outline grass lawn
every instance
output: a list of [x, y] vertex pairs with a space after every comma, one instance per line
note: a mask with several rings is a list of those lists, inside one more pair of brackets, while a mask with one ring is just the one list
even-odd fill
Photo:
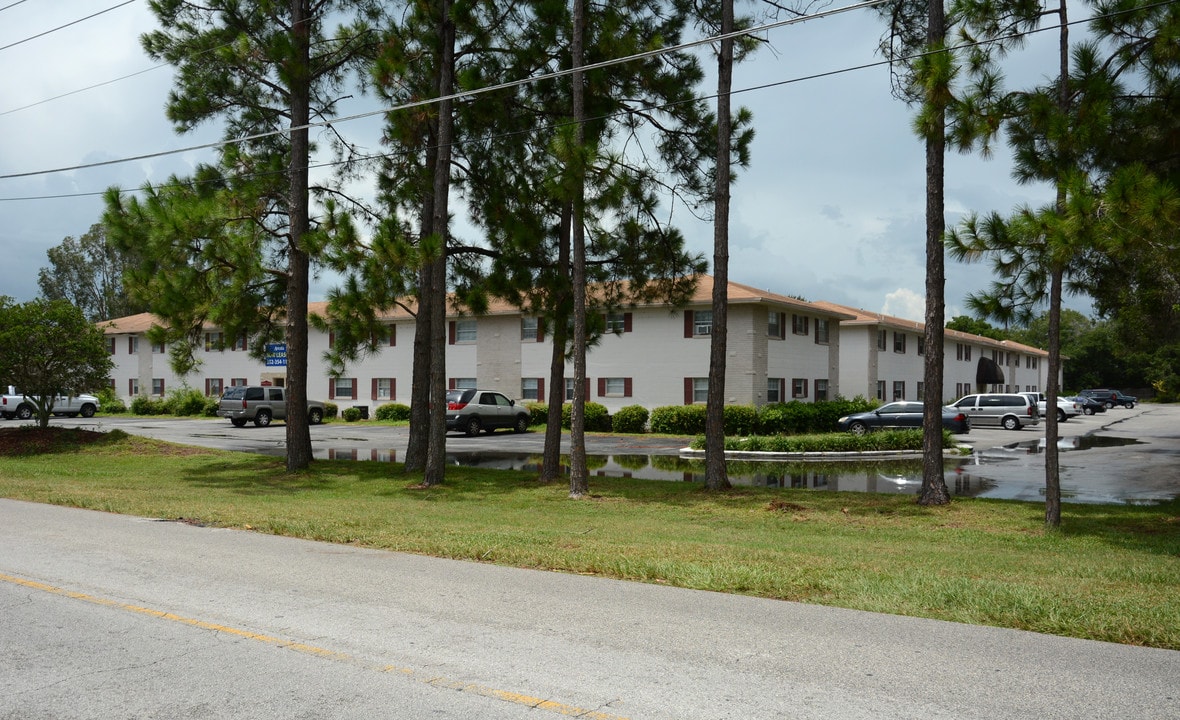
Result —
[[752, 488], [710, 494], [696, 484], [592, 477], [590, 500], [572, 501], [565, 485], [540, 485], [534, 476], [519, 472], [452, 467], [439, 488], [414, 489], [421, 477], [401, 473], [401, 464], [317, 460], [308, 472], [286, 475], [281, 459], [179, 446], [113, 432], [106, 435], [54, 428], [46, 438], [23, 428], [0, 429], [0, 496], [150, 517], [168, 518], [339, 543], [517, 566], [579, 573], [1141, 645], [1180, 649], [1180, 501], [1156, 506], [1064, 505], [1061, 531], [1045, 531], [1041, 504], [960, 498], [945, 508], [920, 509], [910, 496]]

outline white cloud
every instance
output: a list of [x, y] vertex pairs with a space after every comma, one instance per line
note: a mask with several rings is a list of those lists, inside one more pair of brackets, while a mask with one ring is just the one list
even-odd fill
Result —
[[886, 295], [884, 304], [880, 312], [886, 315], [903, 318], [920, 322], [924, 322], [926, 302], [925, 295], [917, 293], [907, 288], [900, 288]]

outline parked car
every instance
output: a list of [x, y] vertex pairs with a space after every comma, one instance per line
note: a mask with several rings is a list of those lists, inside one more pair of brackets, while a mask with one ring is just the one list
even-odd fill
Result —
[[1080, 395], [1091, 397], [1105, 404], [1106, 408], [1110, 409], [1116, 406], [1122, 406], [1129, 409], [1134, 407], [1138, 401], [1137, 397], [1124, 394], [1117, 390], [1109, 389], [1087, 389], [1080, 391]]
[[[1071, 398], [1058, 396], [1056, 403], [1057, 405], [1057, 418], [1059, 422], [1063, 422], [1082, 413], [1082, 408]], [[1023, 392], [1018, 394], [1020, 394], [1030, 398], [1036, 403], [1038, 411], [1041, 417], [1047, 416], [1047, 399], [1044, 393], [1036, 392]]]
[[[35, 398], [23, 394], [15, 387], [7, 386], [3, 395], [0, 395], [0, 416], [7, 419], [29, 420], [38, 412]], [[89, 394], [59, 395], [54, 398], [51, 415], [74, 417], [80, 415], [86, 418], [93, 417], [99, 406], [99, 398]]]
[[[287, 410], [285, 388], [262, 386], [234, 386], [225, 391], [219, 402], [218, 416], [228, 418], [235, 427], [243, 427], [249, 420], [259, 427], [267, 426], [274, 420], [287, 420]], [[308, 400], [307, 416], [309, 424], [314, 425], [323, 422], [325, 407], [322, 402]]]
[[525, 432], [529, 424], [529, 412], [521, 407], [517, 407], [514, 401], [500, 392], [474, 389], [456, 389], [447, 392], [446, 429], [450, 431], [463, 431], [469, 436], [478, 435], [482, 430], [490, 433], [499, 428], [510, 428], [519, 433]]
[[[862, 435], [874, 430], [912, 428], [919, 428], [923, 426], [923, 402], [899, 401], [890, 403], [871, 411], [853, 414], [839, 418], [838, 423], [839, 430], [849, 432], [856, 435]], [[943, 408], [942, 415], [942, 424], [945, 429], [957, 434], [965, 434], [970, 432], [970, 422], [966, 414], [960, 411]]]
[[1025, 426], [1033, 426], [1039, 424], [1040, 416], [1036, 405], [1033, 400], [1023, 395], [1014, 393], [982, 393], [965, 396], [948, 407], [966, 413], [972, 426], [999, 426], [1009, 430], [1018, 430]]
[[1071, 399], [1077, 403], [1085, 415], [1093, 415], [1097, 413], [1102, 413], [1107, 411], [1106, 404], [1092, 397], [1080, 395]]

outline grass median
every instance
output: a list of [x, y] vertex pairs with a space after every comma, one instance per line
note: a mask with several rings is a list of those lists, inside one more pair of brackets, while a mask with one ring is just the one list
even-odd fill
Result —
[[419, 477], [402, 473], [400, 464], [317, 460], [309, 471], [288, 476], [281, 459], [179, 446], [113, 432], [104, 435], [61, 429], [36, 442], [15, 442], [26, 429], [5, 428], [0, 438], [0, 493], [4, 497], [444, 557], [585, 574], [1165, 648], [1180, 649], [1180, 502], [1152, 506], [1065, 505], [1062, 531], [1045, 531], [1041, 504], [961, 498], [943, 508], [919, 509], [910, 496], [752, 488], [710, 494], [697, 484], [592, 477], [590, 499], [572, 502], [564, 485], [543, 485], [530, 473], [451, 467], [442, 486], [415, 490]]

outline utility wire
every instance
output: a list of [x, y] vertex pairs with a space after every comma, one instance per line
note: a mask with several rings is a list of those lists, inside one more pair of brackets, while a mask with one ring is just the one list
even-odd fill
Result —
[[[80, 170], [151, 159], [169, 155], [215, 148], [257, 140], [302, 130], [332, 125], [433, 104], [447, 100], [461, 100], [540, 81], [559, 78], [574, 73], [572, 68], [451, 94], [437, 98], [429, 98], [368, 112], [230, 139], [176, 149], [105, 161], [51, 169], [0, 175], [0, 180], [28, 177]], [[722, 35], [713, 36], [681, 44], [608, 60], [582, 67], [579, 71], [586, 72], [713, 43], [725, 39], [767, 31], [812, 20], [823, 19], [854, 10], [883, 4], [894, 0], [869, 0], [869, 1], [803, 17], [774, 22]]]
[[0, 7], [0, 11], [7, 10], [26, 1], [27, 0], [17, 0], [17, 1], [3, 7]]
[[99, 16], [106, 13], [132, 3], [137, 0], [125, 0], [124, 2], [93, 14], [79, 19], [66, 24], [0, 47], [0, 51], [6, 50], [71, 26]]
[[135, 77], [139, 75], [165, 67], [169, 67], [168, 63], [163, 63], [130, 74], [74, 90], [12, 109], [0, 111], [0, 117], [28, 109], [77, 94]]

